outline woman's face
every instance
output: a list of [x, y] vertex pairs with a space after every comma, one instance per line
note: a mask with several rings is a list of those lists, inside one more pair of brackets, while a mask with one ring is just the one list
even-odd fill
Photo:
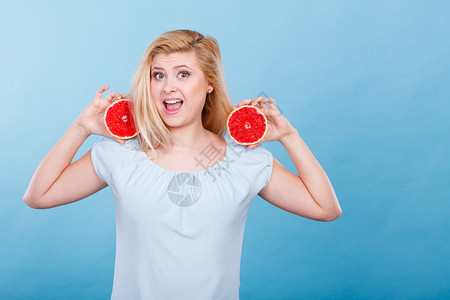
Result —
[[201, 113], [205, 103], [207, 90], [213, 87], [208, 84], [204, 74], [196, 62], [195, 54], [192, 50], [191, 52], [181, 52], [169, 54], [159, 54], [154, 57], [151, 69], [151, 96], [160, 115], [168, 127], [181, 127], [201, 122]]

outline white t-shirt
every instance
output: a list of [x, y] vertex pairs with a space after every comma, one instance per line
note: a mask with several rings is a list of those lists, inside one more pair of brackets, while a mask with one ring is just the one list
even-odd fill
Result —
[[244, 229], [249, 207], [253, 199], [268, 182], [272, 173], [273, 159], [271, 153], [261, 146], [248, 151], [245, 146], [238, 145], [227, 137], [226, 157], [221, 160], [219, 151], [211, 144], [195, 157], [199, 165], [207, 168], [201, 171], [189, 172], [179, 172], [166, 169], [157, 165], [143, 152], [138, 149], [137, 139], [128, 140], [124, 146], [110, 139], [104, 138], [95, 144], [92, 150], [92, 161], [97, 174], [109, 185], [113, 193], [116, 216], [116, 252], [114, 281], [111, 299], [196, 299], [239, 299], [240, 273], [240, 262]]

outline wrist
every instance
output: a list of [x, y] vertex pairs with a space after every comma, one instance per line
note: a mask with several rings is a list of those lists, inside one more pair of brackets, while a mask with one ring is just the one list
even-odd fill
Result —
[[77, 118], [72, 124], [71, 126], [74, 131], [76, 134], [81, 136], [87, 138], [91, 135], [90, 131], [84, 126], [81, 123]]
[[299, 135], [297, 130], [292, 126], [291, 127], [288, 133], [279, 138], [279, 142], [285, 146], [287, 144], [297, 139], [298, 139]]

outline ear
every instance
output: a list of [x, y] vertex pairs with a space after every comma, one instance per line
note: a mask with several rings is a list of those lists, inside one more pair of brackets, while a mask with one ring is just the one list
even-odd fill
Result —
[[210, 94], [214, 89], [214, 88], [211, 84], [209, 85], [208, 85], [207, 89], [207, 93]]

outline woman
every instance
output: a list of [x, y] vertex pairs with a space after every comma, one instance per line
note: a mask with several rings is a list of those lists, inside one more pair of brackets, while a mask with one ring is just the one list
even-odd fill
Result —
[[[279, 111], [273, 99], [261, 97], [242, 101], [239, 105], [249, 104], [259, 106], [268, 118], [269, 128], [264, 141], [279, 141], [289, 154], [300, 176], [287, 171], [266, 149], [257, 145], [241, 146], [224, 137], [226, 117], [232, 109], [226, 90], [220, 51], [215, 39], [187, 30], [177, 30], [164, 33], [149, 46], [137, 71], [131, 95], [110, 92], [102, 101], [102, 95], [109, 87], [101, 87], [92, 101], [45, 157], [37, 169], [24, 196], [24, 201], [33, 208], [49, 208], [80, 200], [110, 185], [113, 193], [116, 213], [117, 237], [115, 271], [112, 299], [239, 299], [239, 273], [243, 234], [248, 209], [254, 197], [258, 195], [275, 206], [300, 216], [321, 221], [331, 221], [340, 216], [341, 210], [333, 189], [325, 173], [295, 129]], [[140, 130], [138, 138], [125, 141], [115, 139], [107, 132], [103, 123], [104, 111], [112, 100], [130, 96], [135, 104], [136, 124]], [[101, 135], [105, 137], [80, 159], [71, 163], [75, 153], [90, 134]]]

